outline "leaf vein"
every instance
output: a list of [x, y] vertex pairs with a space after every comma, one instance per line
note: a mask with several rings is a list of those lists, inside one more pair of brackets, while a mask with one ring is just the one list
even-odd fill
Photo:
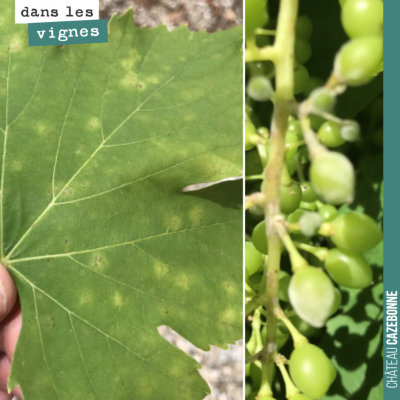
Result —
[[31, 286], [33, 294], [36, 317], [36, 318], [41, 345], [43, 356], [44, 361], [49, 374], [50, 378], [52, 382], [53, 388], [57, 398], [58, 400], [58, 395], [53, 378], [48, 364], [44, 348], [43, 338], [39, 321], [38, 309], [35, 291], [35, 287]]
[[43, 57], [40, 69], [34, 88], [33, 92], [29, 100], [25, 106], [16, 118], [9, 124], [7, 128], [14, 124], [23, 114], [27, 108], [28, 108], [34, 97], [36, 93], [37, 88], [42, 74], [45, 61], [45, 52], [43, 52]]
[[85, 47], [85, 55], [82, 64], [79, 77], [75, 87], [72, 93], [70, 101], [67, 110], [63, 123], [60, 133], [53, 168], [52, 183], [52, 190], [53, 200], [55, 196], [55, 184], [56, 170], [58, 161], [58, 157], [61, 145], [61, 143], [64, 131], [74, 98], [78, 87], [80, 83], [81, 78], [85, 64], [87, 55], [87, 48], [89, 47]]
[[72, 329], [74, 336], [79, 352], [84, 368], [91, 386], [96, 396], [96, 398], [99, 398], [99, 396], [96, 390], [90, 377], [90, 375], [85, 362], [84, 359], [79, 343], [70, 313], [68, 314]]

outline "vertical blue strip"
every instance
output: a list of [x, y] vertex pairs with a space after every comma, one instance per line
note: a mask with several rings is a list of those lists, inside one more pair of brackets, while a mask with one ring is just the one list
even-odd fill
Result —
[[400, 384], [398, 380], [398, 370], [399, 354], [398, 333], [394, 334], [393, 330], [399, 331], [397, 309], [388, 307], [389, 293], [397, 293], [397, 297], [391, 296], [395, 301], [400, 293], [400, 259], [399, 255], [400, 239], [399, 235], [400, 217], [400, 132], [399, 128], [400, 110], [400, 0], [384, 0], [384, 7], [384, 183], [384, 207], [386, 217], [384, 223], [384, 289], [383, 352], [384, 400], [400, 400]]

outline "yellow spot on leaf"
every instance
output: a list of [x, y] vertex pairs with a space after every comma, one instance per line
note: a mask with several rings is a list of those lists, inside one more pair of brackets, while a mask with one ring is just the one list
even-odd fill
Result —
[[123, 298], [121, 294], [117, 291], [116, 291], [112, 297], [112, 301], [115, 306], [120, 307], [123, 305]]

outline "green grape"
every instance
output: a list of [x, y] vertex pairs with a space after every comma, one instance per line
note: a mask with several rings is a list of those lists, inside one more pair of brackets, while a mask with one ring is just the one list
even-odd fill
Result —
[[258, 365], [254, 364], [256, 363], [251, 363], [250, 366], [250, 376], [252, 383], [253, 390], [254, 389], [259, 389], [261, 385], [261, 381], [262, 377], [261, 374], [261, 370]]
[[314, 129], [312, 130], [318, 131], [321, 126], [325, 121], [325, 120], [323, 117], [313, 114], [310, 115], [310, 119], [311, 127]]
[[[251, 376], [250, 375], [250, 363], [246, 363], [248, 364], [245, 364], [245, 377]], [[250, 354], [247, 350], [246, 348], [245, 350], [247, 355], [246, 354], [246, 358], [248, 356], [250, 356]]]
[[[286, 144], [290, 144], [298, 142], [299, 140], [297, 133], [288, 130], [286, 133], [285, 138], [285, 142]], [[293, 147], [286, 152], [286, 161], [293, 159], [293, 158], [296, 153], [298, 149], [298, 146], [294, 146], [296, 147]]]
[[294, 48], [295, 56], [296, 61], [301, 64], [304, 64], [311, 58], [312, 52], [311, 46], [309, 42], [305, 40], [297, 39], [296, 39]]
[[290, 357], [289, 368], [291, 377], [295, 385], [306, 395], [314, 399], [320, 398], [326, 394], [332, 382], [332, 363], [322, 350], [316, 346], [308, 343], [306, 343], [294, 349]]
[[341, 135], [341, 129], [339, 124], [333, 121], [327, 121], [321, 125], [318, 131], [318, 137], [322, 144], [328, 147], [332, 148], [337, 147], [345, 143], [345, 141]]
[[[255, 248], [256, 249], [261, 253], [267, 255], [268, 253], [268, 245], [266, 233], [266, 225], [265, 220], [257, 224], [252, 233], [252, 242]], [[282, 242], [280, 242], [281, 246], [281, 251], [283, 251], [284, 247]], [[254, 274], [251, 278], [255, 276]]]
[[350, 38], [370, 36], [383, 36], [383, 0], [349, 0], [343, 5], [341, 16], [342, 24], [345, 31]]
[[345, 140], [351, 142], [356, 141], [359, 139], [360, 135], [360, 125], [355, 121], [347, 121], [341, 126], [340, 131], [341, 137]]
[[303, 202], [303, 200], [300, 204], [300, 208], [304, 210], [311, 211], [315, 211], [317, 208], [317, 206], [315, 202]]
[[320, 227], [322, 223], [322, 218], [318, 213], [314, 212], [308, 212], [301, 216], [299, 223], [300, 223], [301, 233], [307, 237], [310, 237], [315, 235]]
[[264, 27], [268, 21], [268, 16], [266, 8], [266, 0], [245, 0], [245, 32], [246, 40], [254, 36], [255, 29]]
[[256, 400], [258, 396], [258, 391], [255, 391], [251, 393], [246, 399], [247, 400]]
[[297, 394], [292, 397], [291, 396], [291, 400], [314, 400], [310, 398], [310, 397], [303, 394]]
[[336, 104], [336, 98], [334, 94], [330, 91], [324, 88], [317, 88], [311, 92], [310, 97], [309, 95], [309, 100], [311, 104], [314, 109], [320, 110], [328, 112], [332, 112]]
[[293, 158], [290, 160], [286, 161], [286, 166], [288, 170], [290, 176], [292, 176], [296, 171], [296, 162]]
[[256, 150], [258, 149], [254, 149], [245, 153], [245, 175], [247, 176], [254, 175], [258, 175], [262, 173], [263, 169], [258, 151]]
[[294, 94], [298, 94], [302, 92], [305, 88], [307, 84], [309, 78], [309, 74], [308, 71], [303, 65], [299, 64], [297, 68], [295, 69], [294, 74], [294, 88], [293, 90]]
[[248, 284], [249, 280], [249, 276], [247, 270], [245, 270], [245, 280]]
[[271, 71], [271, 67], [270, 64], [264, 61], [255, 61], [257, 62], [252, 62], [246, 63], [247, 69], [248, 67], [248, 73], [251, 77], [262, 76], [268, 75]]
[[279, 273], [279, 299], [282, 301], [289, 302], [288, 288], [290, 283], [291, 277], [289, 274], [284, 271], [281, 270]]
[[342, 82], [350, 86], [357, 86], [362, 85], [370, 81], [377, 71], [382, 61], [383, 55], [383, 40], [379, 37], [362, 37], [360, 38], [353, 39], [342, 46], [342, 47], [336, 56], [334, 67], [335, 73]]
[[288, 186], [281, 185], [280, 194], [281, 212], [285, 214], [290, 214], [296, 210], [299, 206], [301, 201], [302, 195], [300, 185], [292, 181], [290, 185]]
[[304, 40], [308, 40], [311, 38], [313, 30], [313, 25], [309, 17], [307, 16], [299, 16], [297, 19], [295, 27], [296, 38], [302, 39]]
[[289, 122], [288, 126], [287, 131], [296, 133], [297, 136], [299, 140], [302, 140], [303, 138], [303, 134], [300, 122], [297, 120], [293, 120]]
[[332, 362], [331, 360], [330, 362], [330, 369], [331, 381], [331, 385], [334, 382], [337, 376], [337, 371], [333, 363]]
[[296, 169], [296, 163], [294, 159], [291, 159], [286, 161], [286, 165], [290, 176], [291, 176], [295, 173]]
[[251, 394], [252, 392], [252, 386], [248, 383], [246, 383], [245, 388], [245, 396], [246, 400]]
[[256, 250], [263, 254], [268, 254], [268, 243], [266, 235], [266, 225], [265, 220], [257, 224], [252, 233], [252, 242]]
[[245, 266], [246, 270], [250, 276], [257, 272], [262, 262], [263, 258], [262, 254], [255, 249], [253, 243], [251, 242], [246, 241], [245, 244]]
[[318, 328], [322, 327], [330, 315], [330, 311], [334, 302], [334, 288], [332, 283], [328, 276], [321, 270], [313, 267], [303, 267], [294, 274], [289, 285], [289, 294], [290, 302], [298, 316], [312, 326]]
[[324, 85], [324, 81], [319, 78], [315, 77], [310, 77], [307, 84], [306, 88], [303, 91], [303, 95], [308, 98], [312, 91], [313, 91], [318, 88], [319, 88]]
[[262, 282], [263, 274], [263, 272], [259, 271], [261, 272], [256, 272], [256, 273], [249, 277], [249, 282], [251, 286], [254, 290], [258, 291], [260, 283]]
[[253, 76], [249, 81], [247, 85], [247, 89], [246, 90], [249, 97], [254, 100], [260, 102], [269, 100], [273, 94], [273, 89], [270, 80], [264, 76]]
[[258, 395], [257, 400], [276, 400], [272, 397], [268, 396], [259, 396]]
[[296, 315], [296, 316], [291, 317], [289, 318], [290, 320], [299, 332], [307, 338], [315, 336], [319, 333], [319, 330], [315, 328], [306, 322]]
[[339, 289], [335, 287], [334, 289], [335, 293], [334, 303], [333, 303], [330, 315], [331, 316], [337, 312], [341, 305], [342, 299], [341, 293]]
[[249, 214], [249, 215], [253, 220], [258, 221], [264, 219], [264, 210], [261, 206], [257, 205], [251, 207], [247, 210]]
[[300, 185], [302, 192], [302, 201], [307, 202], [314, 202], [317, 200], [317, 196], [311, 184], [311, 182], [304, 182], [300, 184]]
[[382, 231], [378, 224], [370, 217], [364, 214], [355, 212], [349, 212], [340, 215], [331, 222], [333, 226], [334, 232], [331, 238], [334, 244], [341, 249], [356, 253], [362, 253], [375, 247], [382, 239]]
[[[250, 363], [250, 375], [252, 383], [252, 387], [257, 390], [260, 388], [262, 379], [261, 370], [259, 366], [254, 363]], [[274, 380], [275, 374], [275, 365], [273, 365], [273, 369], [272, 376]]]
[[329, 204], [324, 204], [318, 211], [318, 212], [321, 216], [323, 220], [323, 222], [329, 222], [333, 220], [337, 217], [338, 213], [337, 209], [333, 206]]
[[315, 192], [326, 201], [334, 205], [352, 202], [354, 197], [355, 175], [354, 168], [348, 159], [342, 154], [334, 152], [328, 152], [319, 156], [312, 162], [309, 175]]
[[[289, 333], [284, 333], [278, 329], [277, 330], [277, 337], [276, 335], [277, 340], [277, 344], [278, 350], [282, 348], [286, 343], [290, 335]], [[262, 326], [261, 333], [261, 338], [263, 342], [264, 343], [265, 343], [267, 335], [267, 326], [266, 324]]]
[[372, 271], [367, 261], [362, 255], [335, 248], [328, 251], [328, 255], [325, 264], [326, 269], [333, 280], [339, 285], [350, 288], [361, 289], [370, 286], [372, 282]]
[[248, 151], [254, 148], [255, 144], [251, 142], [251, 136], [256, 134], [256, 130], [254, 125], [250, 120], [246, 119], [245, 120], [245, 150]]
[[248, 97], [246, 97], [245, 109], [245, 113], [247, 118], [250, 118], [252, 114], [252, 110], [253, 112], [251, 105], [246, 102], [249, 101], [250, 101]]
[[269, 132], [268, 128], [267, 128], [263, 126], [262, 126], [258, 128], [257, 131], [261, 136], [265, 137], [269, 137]]
[[311, 239], [307, 237], [300, 233], [292, 233], [291, 236], [292, 240], [301, 243], [308, 244], [312, 244], [311, 241]]
[[[303, 215], [307, 213], [307, 211], [303, 209], [299, 208], [292, 213], [288, 215], [287, 220], [288, 223], [297, 223]], [[301, 233], [301, 229], [295, 230], [294, 230], [291, 232]]]

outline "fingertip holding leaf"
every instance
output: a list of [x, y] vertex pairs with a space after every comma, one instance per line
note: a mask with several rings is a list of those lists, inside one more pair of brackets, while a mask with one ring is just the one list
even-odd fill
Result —
[[17, 298], [17, 290], [14, 282], [10, 274], [4, 266], [0, 264], [0, 321], [10, 313], [14, 306]]

